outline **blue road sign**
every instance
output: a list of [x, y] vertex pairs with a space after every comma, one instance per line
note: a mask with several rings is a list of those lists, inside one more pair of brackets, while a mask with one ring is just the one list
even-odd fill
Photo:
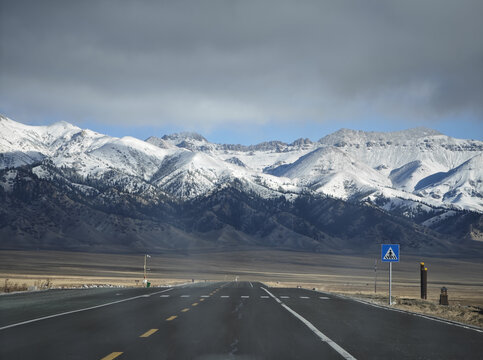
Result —
[[399, 262], [399, 244], [382, 244], [381, 247], [381, 261], [384, 262]]

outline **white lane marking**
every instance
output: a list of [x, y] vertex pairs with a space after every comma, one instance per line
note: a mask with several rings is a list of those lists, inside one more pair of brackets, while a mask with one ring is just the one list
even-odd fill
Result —
[[241, 296], [241, 298], [249, 298], [249, 296]]
[[331, 299], [328, 297], [321, 296], [323, 297], [319, 297], [319, 299], [326, 300]]
[[253, 289], [253, 286], [251, 282], [249, 282], [250, 285]]
[[[119, 303], [133, 300], [146, 297], [144, 294], [137, 296], [112, 302], [94, 306], [60, 313], [46, 316], [25, 321], [8, 325], [6, 326], [0, 327], [0, 331], [3, 330], [14, 327], [39, 321], [43, 320], [57, 317], [74, 313], [86, 311], [112, 305]], [[154, 295], [173, 290], [175, 288], [170, 288], [162, 291], [155, 292], [149, 295], [150, 296]]]
[[221, 296], [219, 297], [221, 298], [229, 298], [229, 296], [225, 295]]
[[[280, 298], [287, 299], [291, 297], [288, 296], [280, 296]], [[263, 288], [262, 287], [262, 289], [263, 289]]]
[[208, 295], [202, 295], [201, 298], [207, 298], [211, 296]]
[[159, 297], [164, 298], [170, 297], [170, 295], [162, 295]]
[[190, 297], [190, 295], [181, 295], [182, 298], [186, 298]]
[[266, 293], [274, 299], [284, 308], [288, 311], [303, 323], [311, 330], [324, 342], [325, 342], [340, 354], [344, 359], [349, 360], [357, 360], [354, 357], [336, 343], [329, 338], [320, 331], [311, 323], [282, 302], [274, 295], [266, 289], [262, 288]]
[[301, 296], [298, 298], [303, 299], [309, 299], [309, 297], [307, 296]]
[[268, 296], [260, 296], [260, 298], [266, 299], [270, 297]]
[[366, 301], [338, 294], [332, 294], [336, 297], [347, 300], [351, 300], [366, 305], [372, 306], [380, 309], [397, 312], [405, 314], [423, 318], [429, 320], [435, 321], [449, 325], [457, 326], [463, 328], [481, 333], [483, 333], [483, 330], [476, 328], [472, 326], [467, 326], [466, 324], [460, 323], [453, 321], [435, 317], [429, 315], [425, 315], [404, 310], [395, 308], [392, 308], [376, 304], [371, 303]]

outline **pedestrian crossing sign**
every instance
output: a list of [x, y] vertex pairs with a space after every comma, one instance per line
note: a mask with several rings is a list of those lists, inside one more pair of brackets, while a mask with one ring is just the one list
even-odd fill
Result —
[[381, 258], [382, 262], [399, 262], [399, 244], [382, 244], [381, 247]]

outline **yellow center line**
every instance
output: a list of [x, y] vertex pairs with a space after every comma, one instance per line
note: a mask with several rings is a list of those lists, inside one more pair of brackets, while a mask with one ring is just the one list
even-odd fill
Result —
[[171, 316], [170, 317], [165, 320], [167, 321], [171, 321], [177, 318], [177, 316], [175, 315]]
[[192, 304], [192, 306], [197, 306], [199, 304], [195, 302], [195, 303]]
[[142, 337], [148, 337], [154, 333], [158, 331], [158, 329], [151, 329], [149, 330], [143, 334], [139, 336]]
[[122, 354], [124, 353], [122, 352], [113, 352], [108, 355], [102, 358], [101, 360], [111, 360], [116, 358]]
[[190, 310], [189, 308], [186, 308], [181, 310], [182, 312], [186, 312]]
[[198, 301], [203, 302], [205, 300], [202, 298]]

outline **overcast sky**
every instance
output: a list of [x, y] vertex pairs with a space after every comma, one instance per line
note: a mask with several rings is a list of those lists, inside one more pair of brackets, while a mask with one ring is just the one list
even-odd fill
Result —
[[0, 112], [15, 120], [31, 124], [45, 124], [63, 120], [115, 136], [131, 134], [141, 138], [181, 130], [196, 130], [215, 142], [253, 143], [273, 139], [291, 141], [300, 136], [315, 140], [341, 127], [379, 131], [395, 130], [424, 125], [458, 137], [483, 139], [483, 0], [318, 1], [250, 0], [97, 1], [0, 0]]

